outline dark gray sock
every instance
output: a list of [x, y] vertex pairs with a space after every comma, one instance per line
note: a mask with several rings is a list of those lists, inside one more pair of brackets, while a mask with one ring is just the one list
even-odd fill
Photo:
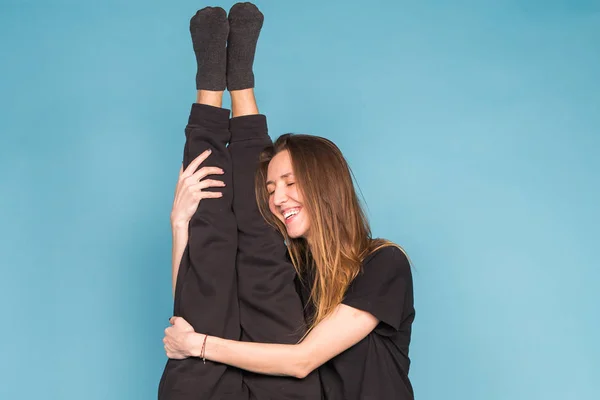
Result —
[[240, 90], [254, 87], [254, 76], [252, 68], [254, 59], [257, 42], [264, 19], [263, 15], [254, 4], [246, 2], [234, 4], [229, 13], [229, 25], [230, 29], [227, 47], [227, 84], [228, 90]]
[[226, 63], [227, 51], [226, 46], [229, 29], [227, 15], [224, 9], [219, 7], [207, 7], [198, 11], [190, 20], [190, 30], [193, 46], [197, 61], [198, 68], [196, 78], [196, 85], [197, 89], [217, 91], [225, 90], [226, 86]]

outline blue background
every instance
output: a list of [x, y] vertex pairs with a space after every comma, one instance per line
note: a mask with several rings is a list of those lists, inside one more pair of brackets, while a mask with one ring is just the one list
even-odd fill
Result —
[[[411, 377], [418, 400], [600, 399], [599, 223], [600, 121], [600, 1], [374, 1], [276, 1], [257, 2], [266, 17], [255, 64], [258, 104], [269, 117], [272, 137], [290, 131], [323, 135], [335, 141], [349, 159], [367, 204], [374, 233], [401, 243], [413, 259], [417, 314], [413, 336]], [[204, 2], [128, 1], [2, 1], [0, 16], [0, 297], [0, 399], [152, 399], [165, 361], [161, 340], [171, 310], [169, 213], [183, 146], [183, 128], [194, 96], [195, 61], [188, 30], [189, 18]], [[228, 9], [233, 2], [213, 2]]]

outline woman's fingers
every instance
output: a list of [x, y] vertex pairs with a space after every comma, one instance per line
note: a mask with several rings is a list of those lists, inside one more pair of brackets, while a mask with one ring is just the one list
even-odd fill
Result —
[[220, 192], [211, 192], [199, 190], [195, 191], [191, 192], [191, 198], [194, 203], [194, 204], [190, 206], [197, 208], [199, 203], [202, 199], [213, 198], [218, 198], [222, 197], [223, 194]]
[[216, 167], [203, 167], [197, 171], [192, 175], [188, 178], [186, 178], [190, 180], [190, 184], [194, 184], [205, 178], [206, 176], [211, 175], [221, 175], [225, 172], [220, 168]]
[[199, 203], [202, 199], [215, 198], [220, 198], [224, 195], [217, 191], [205, 191], [205, 189], [212, 188], [221, 188], [225, 186], [225, 183], [217, 179], [204, 179], [208, 176], [215, 175], [222, 175], [224, 172], [221, 168], [213, 166], [205, 166], [200, 168], [200, 166], [210, 155], [211, 151], [207, 150], [194, 159], [185, 169], [181, 167], [179, 176], [175, 190], [175, 196], [171, 213], [172, 220], [183, 221], [189, 222], [192, 216], [197, 210]]
[[184, 171], [183, 174], [184, 177], [190, 176], [193, 174], [203, 161], [205, 161], [211, 153], [211, 152], [210, 148], [202, 153], [193, 160], [192, 161]]
[[195, 191], [213, 187], [222, 187], [226, 186], [224, 182], [217, 180], [209, 179], [205, 179], [203, 180], [202, 180], [198, 183], [191, 186], [190, 187], [191, 190]]
[[222, 197], [223, 194], [220, 192], [212, 192], [202, 191], [201, 194], [201, 199], [212, 198], [218, 198]]

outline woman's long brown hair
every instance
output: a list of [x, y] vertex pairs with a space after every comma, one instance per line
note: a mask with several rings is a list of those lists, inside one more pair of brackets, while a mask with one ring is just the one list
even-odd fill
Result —
[[[310, 300], [314, 306], [314, 315], [309, 324], [309, 331], [333, 311], [341, 302], [350, 284], [360, 272], [363, 260], [371, 253], [383, 247], [397, 245], [386, 240], [372, 239], [369, 223], [361, 206], [353, 184], [351, 171], [339, 148], [329, 140], [318, 136], [295, 134], [287, 134], [279, 137], [274, 144], [262, 153], [255, 181], [257, 201], [261, 213], [268, 223], [277, 228], [284, 237], [295, 269], [303, 281], [308, 276], [313, 278]], [[303, 196], [303, 204], [310, 220], [310, 226], [307, 238], [289, 238], [284, 224], [270, 212], [269, 197], [266, 187], [268, 164], [275, 155], [286, 150], [290, 153], [291, 160], [297, 186]]]

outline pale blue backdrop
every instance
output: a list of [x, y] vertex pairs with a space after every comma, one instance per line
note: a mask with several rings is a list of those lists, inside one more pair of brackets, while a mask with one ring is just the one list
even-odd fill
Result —
[[[562, 0], [538, 1], [273, 1], [258, 2], [266, 17], [255, 65], [259, 106], [269, 117], [272, 136], [290, 131], [324, 135], [336, 141], [350, 160], [366, 201], [374, 232], [404, 245], [414, 262], [417, 317], [414, 327], [411, 376], [418, 400], [592, 400], [600, 398], [600, 274], [599, 269], [600, 207], [600, 1]], [[195, 1], [2, 1], [0, 11], [0, 316], [0, 399], [153, 399], [165, 360], [161, 340], [171, 310], [169, 213], [183, 146], [183, 129], [194, 95], [195, 62], [188, 31], [189, 16], [207, 3]], [[214, 1], [228, 10], [233, 2]]]

